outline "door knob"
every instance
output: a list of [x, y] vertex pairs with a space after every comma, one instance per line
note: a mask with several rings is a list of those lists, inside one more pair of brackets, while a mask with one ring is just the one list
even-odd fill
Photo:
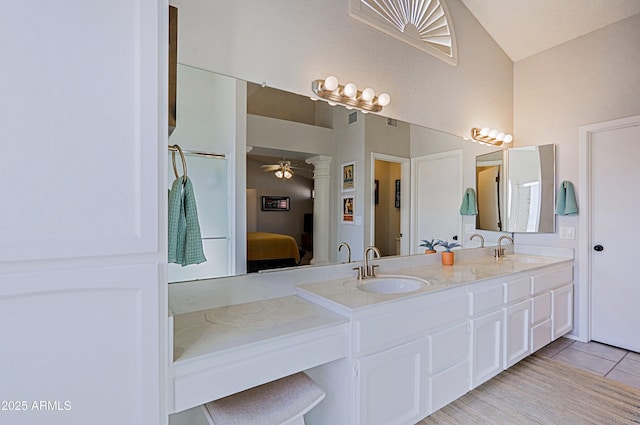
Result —
[[604, 250], [604, 247], [602, 245], [598, 244], [599, 245], [595, 245], [593, 249], [598, 252], [600, 252]]

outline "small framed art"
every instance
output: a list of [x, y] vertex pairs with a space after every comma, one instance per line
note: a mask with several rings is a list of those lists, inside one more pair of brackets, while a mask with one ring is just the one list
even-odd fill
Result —
[[274, 196], [262, 196], [262, 211], [290, 211], [290, 197]]
[[355, 199], [354, 195], [342, 196], [342, 223], [347, 224], [353, 224], [354, 222]]
[[355, 190], [355, 180], [354, 182], [355, 174], [355, 161], [353, 161], [342, 164], [342, 191], [344, 192], [351, 191]]

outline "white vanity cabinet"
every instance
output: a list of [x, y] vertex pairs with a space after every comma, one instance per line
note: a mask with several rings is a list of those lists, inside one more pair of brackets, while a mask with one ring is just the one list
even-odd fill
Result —
[[471, 363], [470, 367], [471, 389], [483, 383], [503, 370], [503, 339], [504, 315], [503, 311], [504, 291], [502, 282], [498, 280], [493, 280], [469, 286], [470, 346], [470, 355]]
[[527, 356], [531, 353], [530, 327], [531, 323], [531, 302], [530, 295], [531, 279], [528, 275], [504, 282], [504, 301], [506, 306], [504, 310], [504, 369], [510, 367]]
[[[547, 265], [538, 263], [546, 260], [520, 261], [524, 264], [536, 264], [532, 267], [513, 266], [518, 261], [498, 263], [489, 262], [487, 268], [498, 269], [492, 277], [437, 289], [431, 292], [386, 299], [346, 290], [343, 282], [338, 281], [325, 288], [318, 284], [299, 291], [302, 297], [332, 305], [326, 300], [332, 300], [351, 321], [351, 349], [348, 357], [307, 371], [326, 391], [328, 397], [305, 416], [309, 425], [341, 424], [348, 425], [412, 425], [463, 395], [572, 329], [572, 265], [570, 261], [551, 262]], [[475, 269], [461, 264], [459, 274]]]
[[399, 425], [416, 422], [426, 415], [426, 403], [424, 379], [427, 351], [427, 341], [425, 337], [421, 337], [407, 343], [367, 356], [360, 357], [355, 361], [356, 373], [356, 423], [364, 425]]
[[[539, 302], [541, 310], [546, 311], [549, 307], [551, 312], [550, 323], [541, 322], [542, 329], [532, 328], [531, 339], [538, 339], [537, 345], [544, 346], [543, 341], [542, 334], [546, 335], [546, 329], [550, 328], [550, 342], [558, 338], [572, 330], [573, 326], [573, 291], [572, 276], [573, 272], [571, 264], [564, 264], [556, 267], [551, 267], [532, 276], [531, 292], [534, 300], [539, 299], [544, 301]], [[548, 302], [549, 298], [551, 302], [550, 308]]]

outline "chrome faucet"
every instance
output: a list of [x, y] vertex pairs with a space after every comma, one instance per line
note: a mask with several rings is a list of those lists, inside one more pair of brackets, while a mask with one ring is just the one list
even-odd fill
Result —
[[345, 242], [341, 242], [338, 246], [337, 250], [340, 252], [342, 247], [345, 247], [347, 251], [347, 262], [350, 263], [351, 263], [351, 249], [348, 243]]
[[505, 235], [499, 237], [498, 242], [498, 247], [495, 251], [495, 258], [498, 259], [504, 256], [504, 248], [500, 247], [503, 239], [508, 239], [511, 243], [512, 246], [514, 243], [513, 239], [509, 236]]
[[469, 240], [473, 240], [474, 237], [479, 237], [481, 242], [481, 248], [483, 248], [485, 243], [484, 238], [482, 235], [476, 233], [470, 236]]
[[362, 268], [358, 268], [358, 279], [365, 279], [371, 277], [375, 277], [375, 269], [379, 265], [369, 265], [369, 252], [372, 251], [374, 252], [374, 258], [380, 258], [381, 254], [378, 248], [374, 246], [370, 246], [365, 249], [364, 254], [364, 264]]

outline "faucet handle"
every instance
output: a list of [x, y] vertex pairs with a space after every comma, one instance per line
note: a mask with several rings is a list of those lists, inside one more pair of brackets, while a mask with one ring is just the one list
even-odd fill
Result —
[[359, 267], [354, 267], [353, 270], [357, 270], [358, 274], [357, 278], [358, 280], [362, 280], [364, 275], [364, 266], [357, 266]]
[[376, 264], [377, 265], [371, 265], [370, 268], [369, 276], [371, 277], [375, 277], [375, 268], [377, 268], [380, 266]]

